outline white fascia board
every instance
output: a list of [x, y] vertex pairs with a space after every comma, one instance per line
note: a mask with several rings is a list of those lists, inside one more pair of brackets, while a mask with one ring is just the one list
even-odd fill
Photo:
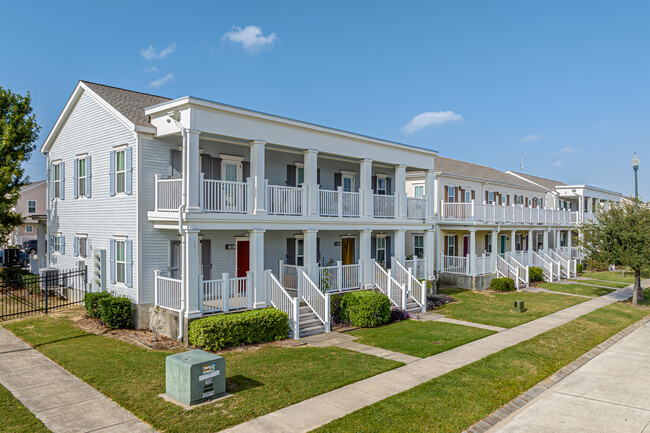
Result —
[[494, 185], [501, 186], [518, 189], [522, 189], [539, 193], [546, 193], [547, 190], [541, 191], [533, 186], [529, 187], [525, 186], [500, 182], [482, 178], [477, 178], [469, 176], [454, 174], [455, 173], [437, 172], [436, 173], [437, 178], [442, 181], [441, 177], [447, 177], [456, 179], [472, 181], [484, 183], [487, 185]]
[[[384, 140], [310, 123], [228, 105], [189, 96], [176, 99], [153, 106], [145, 109], [145, 114], [152, 116], [152, 124], [154, 117], [166, 116], [169, 111], [175, 110], [184, 111], [190, 107], [198, 111], [185, 117], [181, 111], [181, 122], [186, 128], [201, 129], [194, 123], [199, 121], [199, 110], [207, 112], [220, 113], [244, 117], [274, 124], [307, 130], [312, 132], [334, 136], [407, 151], [422, 154], [433, 157], [439, 153], [434, 150], [426, 149], [395, 142]], [[266, 137], [258, 137], [261, 141], [267, 141]]]
[[577, 189], [590, 190], [605, 193], [614, 195], [618, 196], [622, 196], [622, 194], [618, 192], [604, 189], [602, 188], [586, 185], [566, 185], [564, 186], [560, 186], [556, 188], [559, 189]]
[[[93, 99], [131, 130], [135, 131], [137, 126], [120, 113], [112, 106], [81, 81], [79, 81], [72, 94], [47, 137], [40, 150], [43, 153], [48, 153], [51, 147], [58, 136], [66, 121], [84, 92], [88, 93]], [[151, 131], [155, 132], [155, 128], [151, 127]]]

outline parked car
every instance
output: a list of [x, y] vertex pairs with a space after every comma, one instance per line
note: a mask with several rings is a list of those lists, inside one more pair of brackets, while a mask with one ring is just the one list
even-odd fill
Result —
[[31, 240], [23, 242], [23, 248], [24, 250], [28, 255], [32, 253], [32, 252], [36, 253], [37, 251], [37, 240]]
[[16, 255], [12, 254], [10, 258], [8, 254], [7, 260], [5, 260], [5, 251], [9, 251], [6, 249], [0, 251], [0, 263], [3, 266], [14, 266], [19, 265], [23, 267], [28, 267], [30, 260], [30, 256], [25, 252], [21, 250], [15, 250], [20, 252]]

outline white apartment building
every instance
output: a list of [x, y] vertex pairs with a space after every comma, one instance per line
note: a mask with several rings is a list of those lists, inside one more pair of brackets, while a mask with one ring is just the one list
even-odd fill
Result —
[[[425, 286], [415, 276], [430, 278], [434, 273], [434, 229], [434, 201], [426, 196], [407, 196], [407, 177], [413, 172], [422, 172], [433, 191], [434, 151], [401, 144], [191, 97], [171, 99], [80, 81], [41, 149], [48, 159], [48, 214], [49, 266], [64, 269], [86, 264], [94, 291], [104, 289], [130, 297], [138, 309], [136, 326], [146, 327], [150, 308], [157, 304], [167, 313], [169, 335], [183, 335], [188, 321], [201, 316], [235, 310], [275, 306], [289, 314], [294, 336], [329, 330], [329, 292], [374, 286], [388, 295], [394, 305], [415, 310], [425, 308]], [[422, 233], [422, 260], [406, 261], [407, 232]]]

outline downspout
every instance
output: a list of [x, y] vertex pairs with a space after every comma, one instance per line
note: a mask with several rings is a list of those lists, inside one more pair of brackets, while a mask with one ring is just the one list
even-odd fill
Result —
[[[182, 140], [182, 166], [183, 172], [181, 180], [182, 180], [181, 204], [178, 210], [178, 231], [181, 236], [183, 236], [183, 213], [186, 207], [186, 179], [187, 171], [186, 167], [187, 153], [187, 134], [186, 129], [180, 122], [180, 113], [176, 110], [175, 110], [168, 113], [169, 118], [174, 121], [177, 127], [181, 130]], [[179, 317], [178, 340], [182, 340], [184, 332], [184, 316], [186, 309], [186, 303], [185, 288], [183, 287], [181, 291], [181, 307], [179, 311]], [[186, 277], [186, 268], [185, 263], [186, 259], [183, 247], [182, 254], [183, 259], [182, 264], [181, 275]]]

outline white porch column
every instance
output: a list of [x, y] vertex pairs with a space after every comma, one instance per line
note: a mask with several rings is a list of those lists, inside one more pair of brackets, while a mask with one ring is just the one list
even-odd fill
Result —
[[318, 283], [318, 274], [317, 251], [317, 236], [318, 230], [314, 229], [303, 229], [304, 239], [304, 264], [307, 275], [316, 283]]
[[578, 221], [581, 222], [584, 220], [585, 208], [584, 200], [585, 200], [583, 196], [578, 196]]
[[407, 218], [407, 210], [406, 187], [406, 165], [400, 164], [395, 167], [395, 192], [398, 206], [397, 218]]
[[359, 232], [359, 255], [360, 265], [362, 273], [361, 280], [362, 285], [368, 284], [372, 284], [372, 272], [374, 272], [371, 266], [371, 235], [372, 231], [369, 229], [361, 229]]
[[313, 149], [306, 149], [304, 152], [304, 178], [306, 191], [303, 192], [307, 194], [307, 205], [306, 214], [312, 216], [319, 216], [319, 187], [317, 181], [317, 163], [318, 151]]
[[186, 149], [183, 150], [187, 152], [186, 165], [184, 168], [183, 175], [186, 179], [185, 183], [186, 189], [186, 200], [187, 204], [186, 211], [200, 212], [200, 197], [202, 189], [200, 183], [201, 172], [200, 167], [199, 136], [201, 131], [192, 129], [186, 131], [187, 136], [186, 141]]
[[566, 244], [568, 248], [569, 252], [569, 256], [571, 259], [572, 241], [572, 232], [571, 230], [567, 230], [566, 233]]
[[531, 264], [532, 266], [533, 250], [533, 241], [534, 243], [533, 235], [533, 231], [529, 229], [528, 234], [528, 243], [527, 248], [529, 256], [529, 264]]
[[199, 285], [199, 277], [202, 273], [199, 265], [200, 261], [200, 251], [199, 230], [193, 229], [185, 229], [183, 236], [183, 268], [182, 277], [185, 291], [186, 307], [185, 316], [189, 318], [200, 316], [201, 313], [199, 304], [201, 287]]
[[435, 249], [435, 230], [431, 229], [425, 231], [424, 238], [424, 261], [425, 259], [424, 267], [424, 277], [428, 279], [434, 275], [435, 265], [436, 250]]
[[253, 306], [255, 308], [262, 308], [268, 306], [268, 295], [265, 284], [264, 275], [264, 237], [265, 229], [251, 229], [249, 232], [250, 243], [249, 244], [249, 269], [252, 273]]
[[493, 230], [491, 231], [492, 241], [492, 254], [499, 254], [498, 234], [498, 230]]
[[395, 239], [394, 252], [394, 256], [396, 260], [400, 262], [400, 264], [404, 265], [406, 253], [405, 255], [405, 229], [399, 229], [394, 232]]
[[[435, 228], [435, 237], [436, 237], [434, 245], [435, 245], [435, 254], [434, 262], [435, 270], [440, 272], [442, 268], [441, 257], [447, 246], [443, 244], [443, 238], [442, 233], [440, 227], [436, 225]], [[425, 233], [425, 246], [427, 241], [427, 237], [428, 230]], [[426, 252], [426, 245], [425, 250]]]
[[511, 233], [511, 251], [513, 255], [515, 254], [516, 250], [516, 230], [512, 230]]
[[[46, 245], [46, 236], [47, 226], [44, 221], [39, 221], [37, 225], [37, 263], [38, 269], [43, 269], [47, 267], [46, 258], [46, 254], [47, 250]], [[90, 251], [90, 257], [92, 257], [92, 251]], [[87, 279], [90, 280], [90, 278]]]
[[586, 197], [588, 201], [587, 202], [587, 212], [589, 213], [593, 213], [593, 198], [591, 197]]
[[554, 249], [557, 250], [560, 246], [560, 238], [561, 230], [557, 229], [555, 230], [555, 234]]
[[545, 229], [544, 228], [543, 235], [543, 251], [548, 251], [548, 244], [549, 230]]
[[476, 252], [476, 228], [469, 228], [470, 235], [469, 250], [469, 256], [470, 260], [469, 267], [469, 275], [477, 275]]
[[427, 201], [427, 217], [432, 218], [435, 213], [438, 200], [437, 196], [437, 192], [435, 186], [435, 171], [432, 169], [425, 171], [425, 186], [424, 190]]
[[368, 159], [362, 159], [360, 162], [360, 183], [359, 190], [361, 194], [362, 205], [361, 208], [361, 213], [363, 217], [369, 218], [373, 217], [373, 207], [372, 178], [372, 160]]
[[250, 175], [252, 179], [253, 192], [248, 192], [253, 194], [253, 204], [252, 213], [257, 214], [262, 214], [266, 213], [265, 205], [266, 203], [265, 198], [266, 194], [265, 179], [265, 142], [257, 140], [250, 140]]

